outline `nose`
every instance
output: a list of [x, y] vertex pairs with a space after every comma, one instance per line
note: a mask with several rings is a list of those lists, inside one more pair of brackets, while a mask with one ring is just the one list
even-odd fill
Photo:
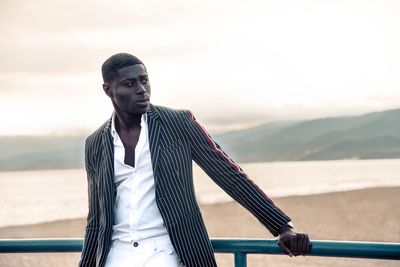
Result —
[[146, 90], [144, 86], [139, 82], [140, 83], [137, 83], [136, 93], [138, 94], [142, 94], [146, 93]]

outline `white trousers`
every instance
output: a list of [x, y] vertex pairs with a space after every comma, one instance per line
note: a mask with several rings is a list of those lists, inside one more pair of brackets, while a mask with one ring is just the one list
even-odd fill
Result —
[[107, 257], [105, 267], [177, 267], [181, 267], [178, 257], [172, 245], [168, 235], [160, 236], [137, 241], [128, 242], [117, 240], [113, 241]]

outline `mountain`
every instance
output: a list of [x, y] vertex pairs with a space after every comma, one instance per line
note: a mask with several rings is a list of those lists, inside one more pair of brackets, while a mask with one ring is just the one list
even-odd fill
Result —
[[[353, 158], [364, 159], [400, 158], [400, 109], [371, 113], [359, 116], [325, 118], [301, 121], [281, 121], [263, 124], [253, 128], [216, 135], [214, 137], [228, 155], [239, 162], [288, 161], [323, 160], [349, 159]], [[0, 171], [79, 168], [84, 168], [84, 144], [85, 136], [18, 136], [16, 137], [0, 137]]]
[[400, 158], [400, 109], [371, 113], [360, 116], [324, 118], [304, 121], [283, 123], [269, 123], [250, 129], [226, 133], [215, 136], [216, 141], [220, 144], [224, 151], [237, 161], [242, 162], [319, 160], [329, 160], [354, 158], [363, 159], [394, 158]]
[[0, 171], [28, 170], [51, 169], [63, 169], [84, 167], [84, 146], [85, 136], [5, 136], [0, 138], [0, 161]]

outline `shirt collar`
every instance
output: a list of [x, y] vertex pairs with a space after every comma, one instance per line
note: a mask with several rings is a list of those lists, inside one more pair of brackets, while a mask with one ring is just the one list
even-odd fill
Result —
[[[112, 115], [111, 122], [111, 134], [114, 139], [115, 139], [115, 138], [117, 134], [117, 132], [115, 126], [115, 117], [116, 115], [115, 110]], [[147, 123], [147, 113], [143, 114], [142, 113], [141, 120], [141, 126], [143, 129], [144, 124]]]

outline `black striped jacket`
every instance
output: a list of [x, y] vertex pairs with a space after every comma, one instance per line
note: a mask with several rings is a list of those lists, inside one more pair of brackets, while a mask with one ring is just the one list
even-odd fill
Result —
[[[246, 175], [220, 148], [189, 111], [177, 110], [151, 105], [147, 114], [150, 149], [155, 182], [155, 192], [157, 204], [173, 245], [182, 263], [188, 267], [211, 267], [216, 265], [212, 247], [195, 196], [192, 174], [192, 159], [196, 162], [221, 188], [258, 218], [261, 223], [266, 226], [274, 236], [278, 235], [279, 228], [290, 220]], [[113, 181], [114, 171], [113, 139], [110, 132], [111, 124], [111, 118], [87, 138], [85, 148], [85, 162], [88, 180], [89, 210], [83, 248], [79, 266], [104, 266], [111, 242], [115, 190]]]

